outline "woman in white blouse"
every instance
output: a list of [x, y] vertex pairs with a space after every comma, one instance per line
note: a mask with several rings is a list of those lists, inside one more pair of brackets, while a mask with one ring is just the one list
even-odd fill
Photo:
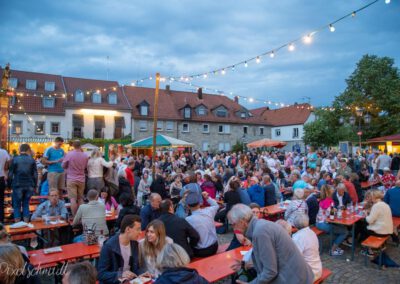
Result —
[[114, 165], [112, 161], [109, 162], [105, 161], [101, 154], [101, 153], [98, 149], [94, 149], [96, 150], [93, 150], [87, 164], [88, 176], [87, 188], [88, 190], [92, 189], [96, 189], [100, 194], [101, 189], [103, 189], [105, 185], [103, 175], [104, 175], [103, 171], [103, 167], [110, 168]]

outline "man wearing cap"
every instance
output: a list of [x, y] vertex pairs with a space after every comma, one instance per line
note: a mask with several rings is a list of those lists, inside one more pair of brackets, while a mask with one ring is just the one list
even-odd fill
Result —
[[352, 171], [351, 169], [347, 164], [346, 158], [345, 160], [344, 158], [340, 160], [340, 167], [337, 171], [337, 176], [340, 175], [342, 176], [349, 175], [353, 172]]
[[207, 192], [202, 193], [203, 196], [211, 206], [200, 209], [200, 205], [198, 195], [190, 191], [186, 198], [186, 203], [192, 212], [191, 216], [186, 217], [186, 221], [199, 233], [200, 239], [196, 246], [193, 248], [194, 256], [199, 257], [207, 257], [213, 255], [217, 252], [218, 248], [218, 243], [214, 219], [219, 207], [216, 201], [209, 197]]
[[383, 167], [383, 175], [381, 179], [382, 183], [387, 191], [389, 189], [391, 188], [395, 185], [396, 179], [396, 178], [392, 173], [389, 167], [385, 167], [384, 169]]

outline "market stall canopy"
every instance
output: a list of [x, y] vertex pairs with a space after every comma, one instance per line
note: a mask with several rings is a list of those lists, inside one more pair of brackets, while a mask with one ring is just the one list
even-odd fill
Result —
[[[192, 147], [195, 145], [194, 144], [168, 136], [160, 134], [156, 136], [156, 147]], [[148, 137], [130, 144], [129, 144], [124, 147], [141, 148], [148, 148], [152, 147], [153, 143], [153, 137]]]
[[266, 138], [259, 140], [248, 143], [247, 146], [249, 148], [255, 148], [268, 147], [272, 147], [281, 148], [287, 145], [287, 143], [283, 141], [275, 140], [273, 140]]
[[80, 147], [82, 148], [95, 150], [93, 149], [98, 149], [100, 148], [92, 144], [88, 143], [85, 144]]
[[387, 136], [378, 137], [370, 139], [367, 140], [368, 143], [382, 143], [391, 141], [394, 142], [400, 142], [400, 133], [396, 134], [395, 134]]

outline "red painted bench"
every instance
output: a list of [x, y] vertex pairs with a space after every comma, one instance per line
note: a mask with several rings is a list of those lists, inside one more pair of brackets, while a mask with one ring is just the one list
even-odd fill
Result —
[[324, 283], [322, 282], [325, 281], [332, 273], [329, 269], [325, 268], [323, 268], [322, 274], [320, 278], [315, 281], [314, 284]]

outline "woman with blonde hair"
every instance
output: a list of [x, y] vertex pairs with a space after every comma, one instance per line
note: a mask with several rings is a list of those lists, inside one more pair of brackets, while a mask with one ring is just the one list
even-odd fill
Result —
[[156, 263], [157, 267], [162, 273], [159, 277], [154, 284], [166, 284], [175, 283], [186, 284], [192, 283], [203, 284], [210, 283], [205, 279], [199, 275], [195, 269], [186, 268], [190, 261], [190, 258], [186, 252], [182, 247], [177, 244], [166, 244], [157, 257]]
[[0, 283], [7, 284], [11, 284], [18, 283], [18, 281], [24, 277], [24, 260], [20, 251], [16, 245], [10, 244], [0, 244]]
[[139, 242], [139, 250], [140, 254], [139, 261], [140, 267], [143, 267], [144, 270], [149, 272], [153, 277], [158, 277], [160, 273], [156, 266], [156, 260], [158, 255], [162, 250], [167, 243], [173, 243], [172, 239], [166, 236], [165, 226], [163, 222], [157, 219], [149, 223], [146, 228], [145, 233], [145, 238]]
[[[379, 190], [371, 190], [371, 200], [373, 204], [370, 213], [365, 217], [366, 222], [361, 233], [361, 240], [364, 240], [370, 236], [386, 237], [387, 236], [393, 234], [393, 227], [392, 214], [389, 205], [382, 201], [384, 194]], [[370, 250], [364, 250], [361, 253], [369, 256], [373, 256], [373, 252]]]
[[98, 149], [94, 149], [91, 153], [90, 157], [87, 164], [88, 175], [87, 188], [88, 190], [92, 189], [96, 189], [100, 194], [101, 189], [103, 189], [105, 185], [103, 175], [104, 175], [103, 171], [103, 167], [110, 168], [114, 165], [112, 161], [108, 162], [102, 157], [101, 153]]

